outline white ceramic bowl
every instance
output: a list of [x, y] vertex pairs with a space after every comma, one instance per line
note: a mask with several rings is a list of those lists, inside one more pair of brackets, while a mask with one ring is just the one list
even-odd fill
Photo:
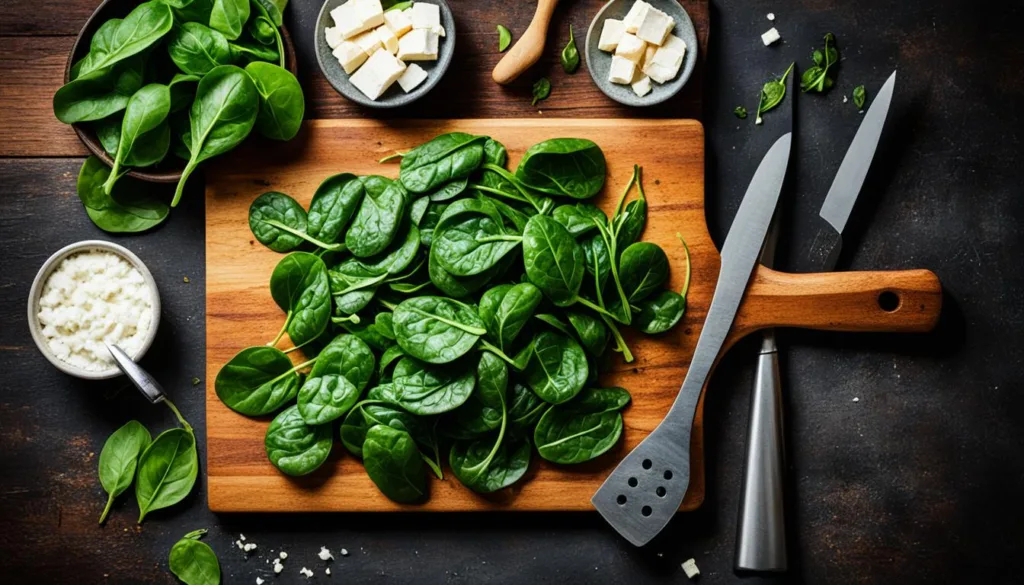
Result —
[[152, 344], [155, 338], [160, 319], [160, 298], [155, 279], [140, 258], [123, 246], [110, 242], [99, 240], [86, 240], [71, 244], [57, 251], [46, 260], [38, 272], [31, 286], [28, 301], [27, 312], [29, 327], [32, 337], [39, 349], [49, 362], [60, 370], [68, 374], [79, 378], [96, 380], [114, 378], [123, 373], [115, 366], [107, 370], [84, 370], [60, 359], [50, 349], [38, 319], [39, 303], [43, 288], [50, 275], [60, 262], [73, 254], [90, 250], [102, 250], [112, 252], [124, 258], [138, 270], [152, 292], [153, 317], [151, 326], [137, 354], [132, 356], [136, 361], [143, 356]]

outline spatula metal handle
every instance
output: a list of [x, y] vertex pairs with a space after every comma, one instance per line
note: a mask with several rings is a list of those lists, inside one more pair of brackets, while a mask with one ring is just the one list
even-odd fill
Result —
[[738, 524], [735, 566], [738, 571], [763, 572], [779, 572], [787, 570], [787, 549], [785, 531], [783, 489], [784, 449], [783, 418], [777, 348], [773, 330], [765, 331], [757, 367], [755, 385], [752, 394], [745, 469]]

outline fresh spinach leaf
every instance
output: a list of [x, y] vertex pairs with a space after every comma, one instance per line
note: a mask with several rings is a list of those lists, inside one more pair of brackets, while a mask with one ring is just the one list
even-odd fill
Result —
[[[168, 86], [154, 83], [142, 87], [129, 99], [123, 118], [119, 141], [111, 172], [104, 186], [105, 193], [110, 194], [119, 175], [122, 165], [140, 142], [144, 142], [145, 135], [163, 125], [162, 152], [166, 153], [169, 146], [169, 128], [164, 124], [170, 111], [170, 92]], [[162, 153], [157, 160], [164, 158]]]
[[529, 387], [515, 382], [512, 387], [511, 400], [508, 409], [508, 419], [507, 430], [513, 437], [525, 437], [531, 432], [535, 424], [550, 405], [540, 399]]
[[429, 201], [440, 202], [448, 201], [462, 194], [468, 186], [469, 182], [468, 176], [463, 178], [454, 180], [449, 182], [429, 194]]
[[187, 534], [172, 547], [169, 556], [169, 569], [178, 579], [187, 585], [220, 585], [221, 572], [218, 560], [211, 547], [199, 540], [208, 530], [200, 529]]
[[245, 70], [252, 79], [260, 97], [260, 105], [255, 124], [256, 130], [265, 137], [276, 140], [288, 141], [295, 137], [300, 129], [304, 114], [304, 97], [300, 84], [294, 75], [285, 69], [274, 64], [257, 61], [247, 65]]
[[610, 335], [609, 329], [600, 318], [586, 312], [571, 310], [565, 313], [582, 346], [594, 357], [601, 357], [605, 352]]
[[570, 34], [568, 43], [563, 49], [561, 53], [561, 64], [564, 71], [568, 74], [572, 74], [576, 72], [580, 64], [580, 56], [575, 41], [572, 26], [569, 26]]
[[487, 332], [483, 322], [472, 307], [457, 301], [441, 297], [424, 296], [406, 299], [394, 310], [394, 328], [397, 342], [408, 355], [429, 363], [440, 364], [451, 362], [468, 352], [482, 335]]
[[[304, 239], [294, 233], [307, 231], [307, 214], [300, 204], [288, 195], [278, 192], [266, 192], [254, 200], [249, 209], [248, 221], [251, 230], [257, 241], [276, 252], [288, 252], [302, 245]], [[293, 231], [286, 231], [278, 227], [274, 223], [288, 226]], [[275, 223], [267, 221], [272, 219]]]
[[248, 416], [260, 416], [274, 412], [295, 398], [299, 389], [300, 378], [297, 371], [309, 363], [294, 366], [288, 356], [276, 348], [264, 346], [245, 348], [220, 369], [215, 380], [215, 390], [219, 399], [232, 410]]
[[361, 258], [373, 256], [385, 250], [395, 238], [403, 220], [408, 197], [408, 193], [401, 183], [381, 177], [371, 176], [362, 179], [366, 191], [359, 208], [345, 236], [346, 247], [354, 255]]
[[549, 79], [545, 77], [541, 77], [532, 85], [532, 98], [531, 105], [535, 106], [538, 102], [548, 98], [551, 91], [551, 84]]
[[245, 24], [249, 20], [250, 12], [249, 0], [214, 0], [210, 18], [210, 27], [221, 32], [229, 40], [237, 39], [241, 34]]
[[103, 524], [115, 498], [126, 491], [133, 481], [140, 455], [152, 441], [150, 433], [139, 421], [131, 420], [108, 437], [99, 456], [99, 478], [102, 486], [109, 496], [98, 523]]
[[620, 259], [619, 274], [623, 289], [630, 304], [635, 305], [655, 292], [668, 280], [669, 272], [668, 258], [665, 253], [658, 245], [648, 242], [636, 242], [624, 250]]
[[491, 493], [510, 486], [523, 477], [528, 469], [531, 449], [529, 441], [524, 439], [503, 441], [493, 448], [485, 438], [474, 442], [458, 441], [452, 447], [449, 459], [453, 472], [462, 483], [474, 491], [481, 493]]
[[604, 212], [592, 204], [586, 203], [559, 205], [552, 210], [552, 218], [566, 228], [573, 237], [578, 239], [596, 230], [599, 224], [607, 224], [608, 220]]
[[265, 448], [270, 462], [283, 473], [292, 476], [302, 476], [313, 472], [325, 462], [330, 453], [332, 442], [332, 433], [330, 424], [323, 424], [314, 426], [308, 425], [300, 414], [298, 406], [293, 405], [279, 413], [268, 426], [265, 437]]
[[133, 56], [108, 68], [102, 69], [77, 77], [57, 90], [53, 99], [53, 108], [56, 119], [66, 124], [71, 124], [104, 119], [125, 109], [130, 98], [143, 84], [143, 62], [142, 56]]
[[286, 312], [286, 320], [281, 332], [286, 331], [295, 346], [301, 346], [315, 339], [326, 329], [331, 313], [331, 290], [326, 267], [321, 257], [305, 252], [292, 252], [281, 260], [275, 268], [270, 281], [271, 296], [282, 310]]
[[152, 0], [138, 5], [123, 20], [112, 19], [99, 28], [91, 40], [89, 53], [73, 67], [72, 78], [77, 79], [97, 71], [103, 70], [145, 50], [159, 42], [173, 27], [173, 16], [170, 7], [156, 0]]
[[490, 289], [482, 295], [479, 306], [479, 314], [487, 329], [489, 338], [503, 351], [512, 347], [513, 342], [528, 322], [543, 299], [540, 289], [527, 281], [516, 285], [503, 285]]
[[190, 493], [198, 475], [198, 458], [194, 434], [190, 428], [172, 428], [160, 434], [143, 452], [138, 463], [136, 487], [135, 492], [140, 511], [138, 522], [141, 523], [149, 512], [168, 507], [181, 501]]
[[570, 337], [550, 331], [540, 331], [534, 341], [533, 355], [524, 373], [527, 384], [543, 400], [552, 404], [558, 404], [570, 400], [582, 390], [588, 378], [588, 365], [585, 353], [578, 343]]
[[455, 276], [473, 276], [484, 272], [494, 267], [504, 257], [517, 248], [522, 240], [521, 236], [505, 233], [500, 220], [484, 214], [462, 214], [448, 221], [443, 219], [436, 229], [432, 240], [431, 253], [445, 271]]
[[184, 72], [191, 75], [204, 76], [218, 66], [227, 65], [233, 61], [227, 38], [220, 32], [197, 22], [186, 22], [175, 27], [167, 43], [167, 51], [172, 61]]
[[[534, 442], [541, 457], [549, 461], [561, 464], [576, 464], [591, 460], [606, 452], [617, 443], [622, 434], [623, 424], [622, 416], [617, 409], [595, 412], [579, 411], [570, 404], [552, 406], [543, 415], [538, 422], [534, 432]], [[580, 398], [585, 398], [589, 390], [581, 394]]]
[[466, 402], [451, 413], [451, 424], [447, 430], [447, 435], [457, 439], [470, 439], [479, 437], [500, 427], [504, 417], [509, 375], [507, 364], [496, 356], [488, 352], [481, 352], [476, 371], [477, 387]]
[[344, 376], [351, 383], [359, 394], [364, 390], [373, 376], [375, 369], [375, 360], [372, 350], [364, 341], [353, 335], [343, 334], [336, 337], [320, 351], [316, 362], [310, 372], [309, 377], [313, 378], [328, 375], [337, 375]]
[[504, 52], [510, 45], [512, 36], [508, 28], [502, 25], [497, 25], [497, 31], [499, 39], [498, 42], [498, 48], [499, 52]]
[[866, 98], [866, 91], [864, 85], [860, 85], [855, 87], [852, 93], [852, 97], [854, 105], [859, 109], [857, 110], [863, 110], [865, 104]]
[[606, 160], [599, 146], [590, 140], [574, 138], [558, 138], [545, 141], [531, 146], [525, 153], [516, 170], [515, 177], [526, 186], [531, 189], [552, 195], [570, 197], [576, 199], [586, 199], [594, 196], [603, 188], [606, 177]]
[[648, 334], [658, 334], [669, 330], [677, 324], [685, 312], [686, 305], [685, 300], [682, 296], [672, 291], [665, 290], [652, 297], [647, 298], [638, 304], [639, 312], [635, 313], [632, 324], [641, 331]]
[[746, 108], [742, 106], [737, 106], [733, 111], [735, 116], [740, 119], [746, 119], [748, 115]]
[[829, 74], [830, 69], [838, 64], [839, 59], [835, 35], [828, 32], [824, 37], [824, 50], [816, 50], [811, 54], [815, 65], [806, 69], [801, 77], [801, 87], [804, 92], [811, 92], [824, 93], [834, 85], [834, 79]]
[[166, 219], [169, 213], [169, 205], [153, 194], [153, 187], [130, 177], [124, 177], [116, 184], [111, 194], [107, 195], [103, 187], [109, 177], [110, 169], [99, 159], [91, 155], [83, 164], [78, 177], [76, 187], [77, 193], [93, 223], [102, 230], [113, 233], [133, 233], [145, 231], [158, 225]]
[[283, 23], [283, 12], [288, 3], [289, 0], [252, 0], [261, 6], [275, 26], [281, 27]]
[[353, 385], [343, 376], [335, 374], [329, 374], [324, 376], [307, 378], [299, 390], [297, 397], [297, 406], [302, 420], [311, 425], [323, 425], [344, 416], [359, 399], [359, 393]]
[[422, 458], [438, 477], [442, 477], [439, 462], [438, 445], [429, 419], [415, 416], [393, 405], [377, 400], [365, 400], [356, 405], [349, 413], [341, 426], [340, 433], [342, 443], [355, 457], [362, 457], [367, 432], [374, 426], [381, 425], [407, 432], [424, 452], [421, 452]]
[[403, 156], [400, 166], [399, 181], [410, 193], [427, 193], [449, 182], [467, 177], [480, 166], [483, 160], [483, 143], [487, 137], [455, 132], [439, 136], [426, 143], [411, 150]]
[[423, 460], [411, 435], [407, 432], [383, 425], [375, 425], [368, 430], [363, 445], [363, 460], [367, 474], [384, 495], [397, 502], [410, 503], [422, 499], [427, 493], [426, 479]]
[[424, 416], [435, 415], [454, 410], [466, 402], [473, 391], [475, 384], [474, 370], [466, 364], [456, 364], [454, 368], [449, 365], [431, 365], [406, 356], [396, 365], [392, 380], [397, 405], [414, 414]]
[[585, 270], [585, 257], [582, 247], [578, 244], [565, 227], [552, 218], [541, 215], [535, 215], [529, 220], [523, 234], [523, 256], [526, 274], [530, 282], [537, 286], [551, 302], [560, 307], [571, 305], [577, 301]]
[[762, 124], [762, 114], [776, 107], [781, 102], [785, 95], [786, 91], [786, 86], [785, 81], [795, 65], [791, 64], [780, 79], [767, 81], [761, 90], [757, 112], [755, 120], [755, 124]]

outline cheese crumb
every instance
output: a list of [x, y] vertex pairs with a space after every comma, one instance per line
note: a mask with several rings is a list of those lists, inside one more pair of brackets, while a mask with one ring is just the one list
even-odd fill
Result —
[[330, 574], [331, 576], [331, 570], [328, 566], [325, 570], [325, 574], [329, 576]]
[[318, 554], [319, 558], [323, 561], [333, 560], [334, 558], [331, 552], [324, 546], [322, 546], [320, 551]]
[[256, 581], [256, 585], [263, 585], [264, 581], [265, 580], [257, 576]]
[[249, 552], [256, 549], [257, 545], [254, 543], [245, 543], [243, 549], [245, 552]]
[[313, 572], [304, 566], [299, 572], [303, 575], [308, 579], [313, 577]]
[[273, 570], [275, 574], [280, 574], [283, 570], [283, 566], [280, 562], [279, 560], [275, 560], [275, 563], [273, 567]]
[[344, 548], [342, 548], [340, 552], [342, 556], [348, 556], [349, 552]]
[[761, 35], [762, 42], [766, 47], [778, 41], [781, 37], [779, 33], [775, 27], [773, 27]]
[[288, 555], [285, 551], [281, 551], [279, 554], [279, 558], [283, 560], [286, 559], [287, 559]]
[[847, 95], [846, 97], [844, 94], [843, 99], [843, 103], [847, 103], [848, 101]]
[[852, 400], [852, 402], [856, 403], [860, 401], [859, 397], [854, 397]]
[[771, 12], [767, 13], [767, 19], [770, 21], [774, 21], [775, 19], [775, 14]]
[[689, 579], [693, 579], [701, 574], [695, 562], [695, 559], [692, 558], [682, 563], [682, 568], [686, 574]]
[[246, 539], [245, 535], [240, 533], [240, 535], [239, 536], [241, 541], [245, 541]]

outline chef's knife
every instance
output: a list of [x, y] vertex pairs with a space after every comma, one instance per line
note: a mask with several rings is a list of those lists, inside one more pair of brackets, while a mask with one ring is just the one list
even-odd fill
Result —
[[600, 514], [627, 540], [638, 547], [644, 545], [660, 532], [679, 508], [690, 482], [690, 443], [693, 421], [699, 397], [731, 327], [754, 268], [781, 191], [791, 151], [792, 132], [787, 132], [776, 141], [761, 161], [743, 198], [722, 249], [721, 268], [713, 299], [682, 386], [668, 414], [655, 430], [623, 459], [590, 500]]
[[[766, 331], [763, 338], [751, 401], [747, 456], [738, 525], [735, 566], [740, 571], [784, 571], [788, 568], [783, 509], [783, 437], [781, 391], [774, 331]], [[893, 95], [896, 72], [892, 73], [876, 96], [843, 160], [820, 212], [824, 222], [812, 246], [812, 258], [822, 271], [834, 270], [841, 248], [841, 234], [862, 186], [876, 149]], [[762, 252], [762, 264], [773, 267], [775, 223]]]

